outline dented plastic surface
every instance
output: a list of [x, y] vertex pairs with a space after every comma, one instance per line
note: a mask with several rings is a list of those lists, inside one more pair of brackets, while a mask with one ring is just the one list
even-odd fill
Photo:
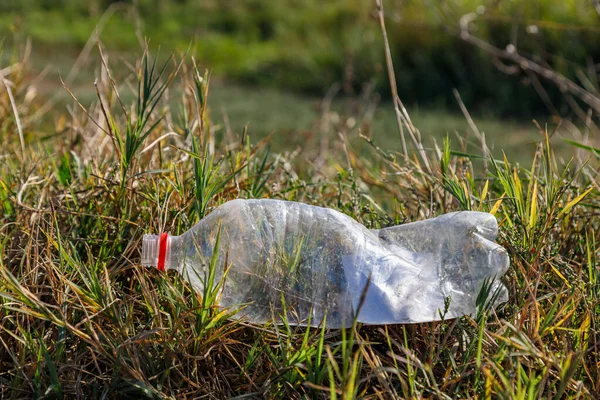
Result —
[[[506, 251], [494, 241], [498, 232], [497, 220], [490, 214], [478, 212], [457, 212], [422, 221], [371, 231], [348, 216], [335, 210], [293, 202], [277, 200], [234, 200], [220, 206], [182, 236], [170, 236], [167, 241], [165, 268], [178, 270], [198, 291], [202, 292], [206, 268], [212, 257], [217, 235], [221, 233], [217, 271], [217, 279], [228, 268], [220, 305], [229, 308], [240, 308], [238, 315], [258, 324], [279, 318], [286, 312], [289, 323], [294, 324], [318, 326], [327, 314], [326, 325], [332, 328], [350, 325], [357, 312], [359, 322], [375, 324], [415, 323], [454, 318], [475, 313], [477, 297], [484, 283], [493, 281], [491, 292], [496, 294], [495, 303], [507, 301], [507, 290], [498, 279], [508, 270], [509, 260]], [[155, 266], [158, 254], [157, 236], [145, 235], [142, 264]]]

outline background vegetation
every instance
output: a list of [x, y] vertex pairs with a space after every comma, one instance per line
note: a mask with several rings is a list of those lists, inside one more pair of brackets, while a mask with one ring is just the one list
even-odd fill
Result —
[[[83, 46], [108, 7], [112, 16], [102, 24], [102, 40], [112, 49], [139, 49], [138, 29], [165, 49], [185, 51], [193, 40], [192, 53], [218, 76], [227, 76], [242, 82], [266, 85], [322, 96], [334, 82], [341, 82], [346, 95], [358, 92], [369, 82], [374, 81], [377, 91], [385, 95], [387, 86], [381, 35], [369, 1], [338, 0], [323, 2], [314, 0], [242, 1], [137, 0], [132, 2], [59, 0], [4, 0], [0, 6], [0, 32], [15, 39], [30, 37], [37, 43], [65, 52]], [[512, 43], [521, 51], [571, 78], [594, 66], [600, 54], [598, 17], [589, 0], [541, 1], [410, 1], [393, 0], [387, 6], [388, 33], [395, 62], [399, 94], [406, 103], [457, 109], [452, 89], [457, 88], [471, 112], [486, 111], [496, 116], [513, 116], [528, 118], [556, 113], [541, 100], [529, 74], [517, 69], [508, 75], [499, 69], [500, 61], [464, 42], [458, 33], [461, 17], [477, 10], [481, 13], [474, 28], [479, 37], [502, 48]], [[569, 113], [560, 90], [543, 83], [558, 113], [564, 116]]]

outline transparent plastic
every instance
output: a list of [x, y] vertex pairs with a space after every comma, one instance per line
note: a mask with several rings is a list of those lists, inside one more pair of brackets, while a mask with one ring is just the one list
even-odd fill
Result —
[[[478, 293], [490, 281], [495, 304], [507, 300], [507, 290], [498, 279], [510, 267], [506, 250], [494, 242], [498, 232], [497, 220], [490, 214], [478, 212], [454, 212], [423, 221], [377, 230], [370, 230], [348, 216], [335, 210], [293, 202], [277, 200], [235, 200], [224, 203], [182, 236], [168, 236], [164, 269], [177, 269], [197, 291], [203, 291], [207, 267], [210, 263], [218, 232], [221, 236], [216, 276], [219, 280], [227, 268], [227, 273], [220, 299], [220, 306], [241, 310], [235, 315], [256, 323], [262, 323], [286, 316], [291, 324], [319, 326], [326, 314], [326, 326], [333, 328], [350, 325], [356, 314], [359, 322], [372, 324], [418, 323], [453, 318], [475, 313]], [[158, 236], [144, 235], [142, 250], [142, 265], [157, 266]]]
[[144, 235], [142, 245], [141, 264], [145, 266], [157, 266], [158, 262], [158, 258], [159, 248], [158, 244], [159, 235]]

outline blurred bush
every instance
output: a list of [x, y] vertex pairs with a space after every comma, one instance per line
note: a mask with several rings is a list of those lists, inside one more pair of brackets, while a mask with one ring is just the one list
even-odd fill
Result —
[[[142, 17], [144, 32], [156, 45], [184, 50], [193, 39], [196, 56], [217, 73], [246, 82], [321, 94], [334, 82], [343, 82], [346, 92], [359, 91], [364, 83], [374, 79], [381, 93], [388, 93], [380, 30], [371, 2], [350, 0], [274, 0], [140, 0], [119, 2], [136, 6], [126, 7], [107, 23], [102, 38], [109, 46], [129, 49], [138, 43], [133, 29], [135, 14]], [[529, 76], [517, 69], [512, 76], [498, 70], [499, 62], [463, 41], [457, 35], [460, 17], [476, 10], [482, 14], [475, 24], [474, 34], [503, 49], [511, 42], [517, 45], [520, 52], [574, 79], [581, 74], [580, 68], [597, 68], [595, 61], [600, 55], [599, 18], [589, 0], [539, 0], [534, 2], [527, 0], [449, 0], [439, 1], [391, 0], [385, 2], [388, 31], [392, 47], [400, 95], [405, 102], [446, 107], [456, 107], [452, 89], [457, 87], [469, 109], [493, 112], [497, 115], [527, 116], [548, 112], [532, 84]], [[0, 4], [0, 32], [10, 32], [16, 38], [30, 36], [38, 42], [81, 46], [88, 38], [101, 14], [116, 1], [108, 0], [3, 0]], [[547, 85], [548, 95], [557, 108], [566, 110], [563, 97], [553, 85]]]

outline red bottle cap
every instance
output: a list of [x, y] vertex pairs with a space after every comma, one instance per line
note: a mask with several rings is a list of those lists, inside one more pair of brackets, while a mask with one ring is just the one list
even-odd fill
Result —
[[165, 270], [165, 262], [167, 246], [168, 238], [168, 233], [162, 233], [159, 237], [159, 246], [158, 259], [157, 268], [160, 272]]

